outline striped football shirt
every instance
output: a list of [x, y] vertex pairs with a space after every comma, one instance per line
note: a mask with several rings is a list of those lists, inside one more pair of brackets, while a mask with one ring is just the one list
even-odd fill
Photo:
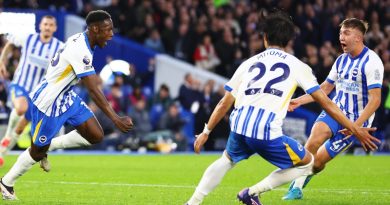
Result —
[[250, 58], [242, 63], [238, 68], [231, 79], [226, 83], [225, 88], [228, 91], [235, 97], [235, 102], [234, 109], [230, 116], [230, 125], [231, 131], [248, 137], [264, 140], [271, 140], [279, 137], [283, 135], [282, 128], [283, 119], [285, 118], [290, 100], [297, 86], [301, 87], [309, 94], [321, 88], [320, 87], [310, 67], [295, 57], [279, 49], [269, 48], [263, 52]]

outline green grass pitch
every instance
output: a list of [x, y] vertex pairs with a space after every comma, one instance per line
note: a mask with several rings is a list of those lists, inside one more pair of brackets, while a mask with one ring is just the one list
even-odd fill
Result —
[[[52, 165], [51, 173], [45, 173], [36, 165], [16, 183], [15, 188], [19, 201], [7, 202], [0, 200], [0, 204], [35, 204], [39, 205], [54, 204], [88, 204], [92, 205], [105, 204], [118, 204], [141, 205], [154, 204], [169, 205], [183, 205], [192, 194], [204, 171], [209, 164], [219, 157], [219, 155], [182, 155], [51, 155], [49, 159]], [[281, 198], [287, 189], [287, 184], [263, 195], [261, 200], [266, 205], [356, 205], [360, 204], [369, 205], [379, 205], [390, 204], [390, 156], [340, 156], [328, 165], [325, 171], [314, 178], [305, 190], [303, 200], [297, 201], [282, 201]], [[238, 191], [257, 182], [276, 168], [256, 155], [247, 160], [241, 163], [226, 175], [222, 183], [205, 200], [203, 204], [208, 205], [222, 205], [239, 204], [235, 197]], [[16, 156], [6, 156], [6, 166], [0, 169], [0, 174], [4, 175], [16, 159]]]

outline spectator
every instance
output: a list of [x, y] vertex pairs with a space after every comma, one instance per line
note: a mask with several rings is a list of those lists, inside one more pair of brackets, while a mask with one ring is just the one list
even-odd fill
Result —
[[145, 101], [146, 99], [146, 98], [142, 92], [141, 86], [138, 85], [133, 88], [133, 92], [132, 93], [129, 97], [131, 105], [135, 106], [140, 101]]
[[169, 106], [170, 105], [171, 105], [173, 101], [170, 95], [169, 87], [165, 84], [162, 84], [159, 89], [157, 93], [154, 96], [151, 104], [155, 105], [158, 104], [162, 105], [163, 109], [163, 110], [167, 111]]
[[216, 73], [226, 77], [231, 77], [234, 72], [236, 68], [233, 67], [237, 47], [235, 44], [232, 32], [230, 29], [224, 29], [223, 35], [223, 39], [219, 40], [216, 45], [216, 52], [219, 57], [221, 61], [221, 64], [217, 66]]
[[134, 107], [129, 114], [131, 117], [133, 121], [134, 125], [134, 131], [135, 135], [137, 138], [141, 138], [147, 134], [152, 131], [152, 127], [150, 117], [149, 119], [149, 114], [146, 108], [146, 103], [144, 99], [139, 99], [136, 103]]
[[124, 2], [123, 1], [123, 5], [121, 5], [122, 10], [120, 15], [119, 18], [119, 30], [120, 34], [129, 37], [131, 37], [131, 31], [135, 28], [137, 24], [138, 18], [136, 14], [135, 0], [128, 0]]
[[217, 66], [221, 63], [216, 53], [213, 45], [211, 41], [211, 37], [209, 35], [205, 35], [201, 44], [199, 44], [194, 53], [194, 57], [195, 64], [197, 67], [205, 69], [205, 70], [214, 71], [216, 66]]
[[185, 109], [189, 111], [195, 102], [196, 103], [199, 105], [200, 97], [200, 93], [197, 89], [196, 91], [196, 81], [192, 76], [192, 75], [188, 73], [185, 75], [184, 82], [181, 86], [180, 86], [178, 99], [181, 105]]
[[186, 23], [184, 23], [179, 25], [178, 34], [175, 39], [176, 39], [174, 55], [177, 58], [185, 61], [189, 61], [189, 56], [191, 45], [191, 37], [189, 31], [189, 25]]
[[187, 145], [186, 138], [183, 133], [183, 127], [186, 123], [184, 119], [180, 117], [179, 109], [179, 105], [176, 103], [172, 103], [169, 107], [168, 111], [161, 117], [159, 123], [159, 127], [158, 125], [159, 130], [169, 130], [171, 133], [171, 137], [177, 144], [178, 145], [177, 150], [180, 151], [184, 151], [187, 149]]
[[145, 40], [145, 44], [144, 42], [145, 47], [152, 49], [160, 53], [164, 53], [165, 51], [164, 46], [160, 37], [159, 31], [157, 29], [153, 29], [150, 34], [150, 36]]
[[171, 17], [167, 17], [164, 21], [164, 27], [161, 34], [162, 41], [164, 45], [165, 49], [165, 50], [167, 53], [168, 54], [174, 56], [175, 46], [175, 41], [176, 41], [175, 37], [175, 33], [173, 20]]
[[111, 87], [111, 92], [107, 95], [107, 99], [110, 104], [116, 113], [126, 113], [127, 109], [127, 105], [125, 102], [126, 97], [123, 94], [121, 87], [118, 83], [114, 83]]
[[371, 25], [371, 30], [366, 34], [365, 39], [369, 47], [374, 48], [380, 44], [385, 37], [383, 33], [380, 29], [380, 27], [379, 23], [375, 23]]

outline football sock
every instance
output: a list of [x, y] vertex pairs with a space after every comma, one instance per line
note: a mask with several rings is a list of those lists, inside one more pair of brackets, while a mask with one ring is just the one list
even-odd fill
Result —
[[298, 188], [302, 189], [305, 181], [308, 176], [306, 175], [304, 176], [298, 177], [294, 182], [293, 188]]
[[207, 195], [220, 183], [224, 176], [234, 165], [235, 164], [229, 160], [225, 153], [223, 153], [221, 157], [210, 165], [206, 170], [194, 193], [191, 198], [187, 203], [189, 205], [197, 205], [201, 203], [206, 195]]
[[310, 163], [302, 166], [294, 167], [286, 169], [280, 169], [276, 170], [269, 175], [264, 179], [257, 184], [249, 188], [249, 194], [252, 195], [257, 195], [265, 192], [284, 184], [289, 182], [303, 175], [307, 176], [308, 175], [312, 174], [312, 168], [314, 164], [314, 158], [312, 155], [312, 159]]
[[49, 149], [49, 151], [52, 151], [58, 149], [74, 148], [86, 146], [90, 146], [91, 144], [76, 131], [78, 130], [74, 130], [64, 135], [59, 136], [52, 139]]
[[15, 109], [13, 109], [10, 114], [7, 128], [5, 136], [3, 138], [0, 143], [0, 154], [4, 154], [14, 147], [17, 141], [19, 134], [18, 136], [15, 132], [15, 128], [21, 116], [18, 116]]
[[6, 174], [2, 179], [2, 182], [7, 186], [13, 187], [15, 183], [16, 180], [30, 169], [36, 162], [31, 156], [29, 151], [30, 149], [31, 148], [27, 148], [24, 152], [20, 154], [17, 160], [12, 167]]

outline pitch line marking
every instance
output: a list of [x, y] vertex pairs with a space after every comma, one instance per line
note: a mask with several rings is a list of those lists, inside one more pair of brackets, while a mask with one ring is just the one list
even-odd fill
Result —
[[[122, 183], [111, 183], [89, 182], [79, 182], [57, 181], [48, 181], [50, 180], [40, 181], [26, 180], [25, 183], [38, 184], [45, 184], [50, 183], [54, 184], [75, 185], [91, 185], [110, 186], [133, 187], [142, 187], [165, 188], [180, 188], [193, 189], [197, 186], [189, 185], [180, 185], [158, 184], [144, 184]], [[390, 195], [390, 190], [386, 189], [340, 189], [314, 188], [306, 189], [306, 191], [313, 192], [336, 193], [341, 194], [349, 193], [372, 194]], [[272, 191], [282, 191], [284, 192], [288, 190], [285, 188], [277, 188]], [[227, 189], [238, 189], [241, 187], [235, 187], [230, 186], [222, 188]]]

